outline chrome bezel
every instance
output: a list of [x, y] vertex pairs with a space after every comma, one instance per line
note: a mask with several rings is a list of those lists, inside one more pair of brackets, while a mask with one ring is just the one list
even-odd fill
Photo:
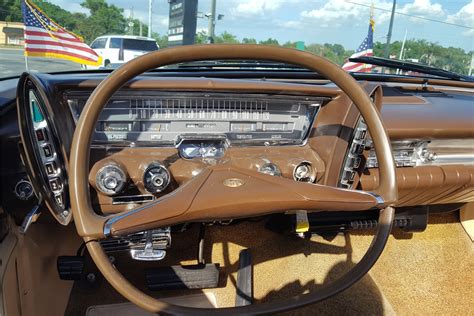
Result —
[[[109, 164], [102, 167], [97, 171], [95, 179], [97, 189], [101, 192], [107, 195], [112, 196], [121, 193], [124, 189], [128, 181], [125, 171], [123, 171], [121, 167], [115, 164]], [[106, 172], [112, 172], [106, 169], [113, 169], [113, 172], [115, 172], [122, 178], [117, 181], [118, 185], [115, 189], [110, 189], [106, 188], [102, 182], [103, 178], [100, 177]]]
[[[169, 171], [162, 163], [156, 161], [151, 163], [145, 168], [143, 175], [143, 183], [144, 187], [147, 191], [148, 192], [152, 194], [160, 193], [166, 190], [170, 184], [171, 182], [171, 175]], [[150, 189], [147, 185], [148, 182], [146, 178], [149, 171], [156, 168], [161, 170], [165, 172], [166, 176], [162, 184], [158, 186], [153, 186], [157, 189]]]
[[[316, 171], [311, 162], [306, 160], [304, 160], [300, 162], [293, 168], [292, 176], [293, 174], [293, 179], [298, 182], [301, 182], [314, 183], [314, 182], [316, 178]], [[305, 178], [309, 179], [307, 180], [309, 181], [302, 181], [302, 180], [297, 178], [296, 175], [296, 171], [299, 166], [301, 166], [302, 165], [308, 165], [310, 169], [310, 176]]]

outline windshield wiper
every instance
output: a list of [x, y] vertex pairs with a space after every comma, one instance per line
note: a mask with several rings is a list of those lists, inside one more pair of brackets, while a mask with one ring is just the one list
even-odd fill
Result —
[[371, 56], [364, 56], [360, 57], [354, 58], [349, 58], [350, 62], [362, 63], [397, 69], [420, 72], [421, 73], [437, 76], [450, 79], [462, 81], [474, 82], [474, 78], [467, 76], [462, 75], [449, 71], [438, 68], [420, 64], [412, 62]]

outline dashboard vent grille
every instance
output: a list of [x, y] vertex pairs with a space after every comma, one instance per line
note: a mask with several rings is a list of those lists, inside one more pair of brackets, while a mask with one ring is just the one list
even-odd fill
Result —
[[[127, 251], [133, 249], [143, 249], [145, 245], [146, 241], [146, 237], [145, 232], [141, 232], [123, 237], [116, 237], [100, 240], [100, 243], [105, 252], [110, 252]], [[153, 249], [166, 249], [170, 245], [171, 241], [169, 235], [169, 229], [162, 230], [158, 229], [152, 231], [152, 237]]]

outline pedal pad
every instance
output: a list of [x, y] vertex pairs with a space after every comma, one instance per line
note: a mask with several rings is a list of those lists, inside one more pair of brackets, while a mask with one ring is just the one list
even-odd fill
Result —
[[214, 288], [218, 286], [219, 276], [219, 264], [197, 264], [199, 265], [175, 266], [164, 267], [148, 269], [145, 271], [146, 277], [146, 284], [149, 290], [163, 290], [186, 289], [193, 289]]
[[239, 257], [239, 268], [237, 278], [237, 289], [235, 306], [242, 306], [251, 305], [254, 299], [253, 296], [253, 271], [251, 254], [249, 249], [245, 249], [240, 252]]
[[83, 256], [59, 256], [57, 259], [57, 268], [60, 280], [80, 280], [83, 274], [84, 268], [85, 260]]

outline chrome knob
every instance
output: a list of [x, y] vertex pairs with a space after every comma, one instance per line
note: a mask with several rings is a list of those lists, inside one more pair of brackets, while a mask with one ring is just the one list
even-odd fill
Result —
[[111, 175], [107, 175], [103, 180], [103, 184], [106, 189], [110, 190], [114, 190], [118, 187], [119, 183], [117, 178]]
[[143, 176], [143, 180], [144, 186], [147, 191], [151, 193], [158, 193], [163, 191], [167, 188], [170, 183], [170, 178], [171, 180], [170, 174], [166, 167], [164, 167], [161, 163], [157, 162], [153, 162], [146, 168]]
[[271, 162], [266, 162], [258, 168], [258, 170], [261, 174], [262, 173], [274, 176], [281, 176], [281, 172], [278, 166], [275, 164]]
[[96, 185], [98, 190], [107, 195], [114, 195], [120, 193], [124, 189], [127, 182], [127, 177], [125, 172], [117, 165], [113, 164], [110, 164], [103, 167], [97, 172], [96, 179]]
[[21, 180], [15, 185], [14, 192], [15, 194], [18, 199], [23, 200], [28, 200], [33, 196], [34, 192], [32, 184], [29, 181], [25, 180]]
[[293, 175], [294, 180], [302, 182], [314, 182], [315, 178], [315, 172], [313, 167], [311, 163], [306, 161], [304, 161], [300, 163], [294, 168]]

